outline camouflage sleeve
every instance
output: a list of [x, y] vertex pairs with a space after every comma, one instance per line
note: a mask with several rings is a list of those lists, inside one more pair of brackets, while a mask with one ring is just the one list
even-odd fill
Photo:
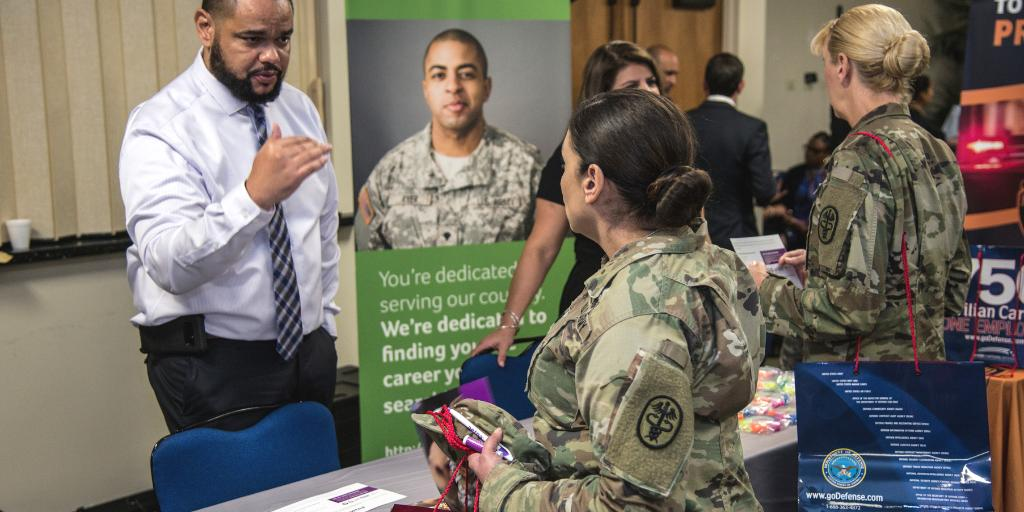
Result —
[[852, 150], [840, 150], [830, 160], [828, 178], [821, 186], [811, 215], [808, 236], [807, 262], [808, 276], [805, 288], [799, 289], [785, 279], [771, 275], [761, 283], [759, 290], [769, 332], [819, 342], [848, 339], [871, 332], [885, 303], [885, 281], [894, 211], [888, 183], [884, 176], [880, 158], [863, 158]]
[[372, 250], [387, 249], [389, 245], [383, 234], [383, 221], [386, 214], [386, 204], [384, 200], [384, 190], [381, 182], [385, 174], [389, 171], [387, 154], [373, 169], [367, 179], [365, 186], [369, 196], [370, 207], [373, 211], [372, 219], [367, 228], [368, 232], [367, 249]]
[[950, 263], [949, 275], [945, 291], [945, 316], [956, 316], [962, 314], [968, 290], [968, 286], [972, 269], [972, 262], [966, 232], [963, 232], [958, 246]]
[[481, 509], [488, 510], [562, 511], [567, 510], [614, 511], [633, 510], [679, 510], [682, 504], [681, 479], [692, 447], [694, 420], [691, 390], [692, 366], [689, 362], [689, 353], [677, 319], [664, 315], [644, 315], [623, 321], [606, 331], [576, 365], [576, 390], [583, 419], [590, 428], [590, 440], [569, 449], [592, 453], [601, 464], [598, 474], [553, 481], [536, 481], [536, 476], [509, 466], [502, 466], [491, 473], [481, 492]]

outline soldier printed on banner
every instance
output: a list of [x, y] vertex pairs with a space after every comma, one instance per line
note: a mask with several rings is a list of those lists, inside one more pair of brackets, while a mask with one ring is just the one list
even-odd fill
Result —
[[428, 45], [424, 60], [423, 93], [432, 118], [424, 130], [410, 137], [389, 151], [376, 165], [359, 195], [359, 208], [368, 230], [367, 250], [478, 244], [525, 239], [532, 222], [533, 201], [539, 182], [542, 165], [538, 148], [513, 135], [486, 123], [482, 109], [490, 94], [491, 86], [484, 49], [474, 36], [460, 29], [449, 29], [435, 36]]

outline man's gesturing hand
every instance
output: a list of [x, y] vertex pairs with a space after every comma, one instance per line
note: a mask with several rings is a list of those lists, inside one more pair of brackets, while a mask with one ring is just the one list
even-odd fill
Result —
[[282, 137], [280, 127], [274, 123], [269, 138], [256, 155], [249, 175], [245, 183], [246, 188], [253, 201], [264, 210], [272, 210], [275, 205], [288, 198], [309, 175], [322, 168], [328, 160], [328, 156], [332, 149], [331, 145], [321, 143], [308, 137], [300, 136]]

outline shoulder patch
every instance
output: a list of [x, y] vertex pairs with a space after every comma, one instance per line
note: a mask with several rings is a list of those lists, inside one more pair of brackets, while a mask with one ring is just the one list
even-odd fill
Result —
[[[811, 216], [812, 225], [809, 231], [808, 250], [812, 253], [817, 253], [817, 260], [822, 269], [830, 275], [837, 275], [843, 270], [842, 253], [850, 232], [853, 221], [864, 202], [868, 192], [861, 187], [845, 181], [829, 179], [821, 191]], [[855, 172], [854, 176], [861, 176]]]
[[682, 409], [676, 400], [666, 395], [659, 395], [650, 399], [645, 406], [637, 421], [637, 436], [644, 445], [652, 449], [662, 449], [669, 445], [675, 438], [679, 431], [682, 424]]
[[829, 205], [824, 208], [819, 216], [818, 225], [818, 234], [819, 238], [823, 244], [829, 244], [833, 241], [839, 220], [839, 213], [835, 206]]
[[598, 442], [606, 445], [603, 461], [614, 474], [638, 488], [662, 497], [668, 496], [679, 482], [693, 443], [693, 404], [689, 373], [672, 360], [658, 352], [644, 354], [633, 380], [612, 413], [610, 435]]

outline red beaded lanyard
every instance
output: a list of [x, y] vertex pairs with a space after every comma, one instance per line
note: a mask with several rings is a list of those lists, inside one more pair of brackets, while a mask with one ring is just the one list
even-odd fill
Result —
[[[460, 459], [453, 472], [446, 487], [440, 497], [433, 510], [437, 511], [439, 506], [443, 503], [451, 488], [454, 483], [459, 471], [467, 460], [468, 454], [473, 452], [470, 448], [466, 446], [458, 436], [455, 429], [453, 417], [446, 404], [438, 412], [432, 411], [427, 411], [434, 419], [449, 445], [457, 450], [466, 453]], [[480, 482], [478, 478], [476, 481], [474, 505], [474, 512], [479, 510]], [[468, 509], [468, 502], [465, 507]]]

